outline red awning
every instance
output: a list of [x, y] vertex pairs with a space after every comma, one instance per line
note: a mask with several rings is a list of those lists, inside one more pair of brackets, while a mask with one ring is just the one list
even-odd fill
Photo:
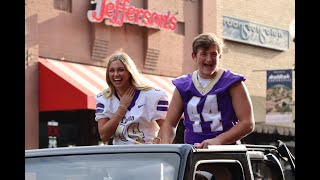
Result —
[[[105, 80], [105, 68], [88, 65], [48, 59], [39, 58], [39, 111], [55, 111], [68, 110], [95, 109], [95, 101], [94, 96], [108, 87], [108, 86]], [[147, 74], [143, 74], [144, 77], [150, 85], [163, 89], [168, 95], [170, 101], [171, 99], [174, 88], [173, 84], [171, 83], [172, 77], [159, 76]]]

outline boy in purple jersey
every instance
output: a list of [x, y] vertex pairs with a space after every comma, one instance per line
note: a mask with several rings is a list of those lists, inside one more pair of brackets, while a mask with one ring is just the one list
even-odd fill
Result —
[[193, 60], [197, 63], [198, 69], [192, 73], [181, 76], [172, 81], [176, 87], [170, 104], [166, 118], [160, 130], [160, 134], [158, 143], [172, 143], [175, 136], [177, 126], [183, 112], [184, 115], [184, 127], [185, 125], [184, 140], [185, 143], [194, 145], [198, 148], [205, 148], [209, 145], [239, 144], [241, 139], [253, 131], [255, 123], [254, 122], [252, 103], [247, 89], [244, 83], [246, 78], [229, 70], [218, 67], [222, 56], [223, 42], [212, 33], [203, 33], [194, 38], [192, 46], [193, 50], [192, 55]]

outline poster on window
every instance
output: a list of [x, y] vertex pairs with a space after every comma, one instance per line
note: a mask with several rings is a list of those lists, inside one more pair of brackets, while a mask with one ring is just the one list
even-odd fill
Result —
[[293, 120], [293, 114], [292, 107], [293, 109], [292, 88], [292, 71], [293, 70], [290, 69], [286, 70], [268, 70], [267, 73], [267, 82], [266, 105], [266, 123], [271, 123], [292, 122]]

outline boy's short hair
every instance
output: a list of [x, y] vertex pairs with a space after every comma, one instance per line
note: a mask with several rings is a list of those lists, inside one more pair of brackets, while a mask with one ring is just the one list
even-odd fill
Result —
[[192, 52], [196, 54], [197, 53], [199, 48], [204, 48], [206, 50], [210, 48], [211, 46], [216, 45], [218, 47], [218, 51], [221, 55], [222, 53], [223, 48], [224, 44], [223, 41], [219, 38], [213, 33], [204, 33], [200, 34], [193, 39], [192, 48]]

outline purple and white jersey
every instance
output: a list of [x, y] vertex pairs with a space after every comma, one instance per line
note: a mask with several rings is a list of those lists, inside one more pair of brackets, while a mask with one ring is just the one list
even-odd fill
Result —
[[[172, 81], [176, 87], [180, 94], [183, 102], [184, 114], [184, 124], [185, 128], [184, 137], [184, 142], [188, 144], [200, 143], [204, 140], [215, 137], [233, 127], [238, 121], [232, 105], [232, 100], [229, 91], [230, 86], [239, 81], [245, 81], [246, 78], [243, 76], [224, 69], [219, 69], [217, 74], [208, 85], [205, 89], [199, 83], [197, 76], [198, 71], [195, 71], [191, 74], [184, 75], [173, 80]], [[240, 144], [240, 141], [236, 142]]]
[[[167, 113], [168, 105], [168, 98], [167, 94], [163, 91], [158, 89], [153, 88], [153, 89], [145, 91], [136, 90], [132, 101], [123, 119], [119, 124], [114, 135], [113, 144], [131, 144], [148, 143], [152, 143], [153, 139], [158, 135], [159, 127], [156, 120], [160, 119], [164, 119]], [[111, 118], [117, 110], [120, 104], [120, 100], [118, 96], [114, 94], [111, 97], [107, 98], [101, 93], [95, 96], [96, 102], [96, 107], [95, 120], [97, 121], [102, 118]]]

